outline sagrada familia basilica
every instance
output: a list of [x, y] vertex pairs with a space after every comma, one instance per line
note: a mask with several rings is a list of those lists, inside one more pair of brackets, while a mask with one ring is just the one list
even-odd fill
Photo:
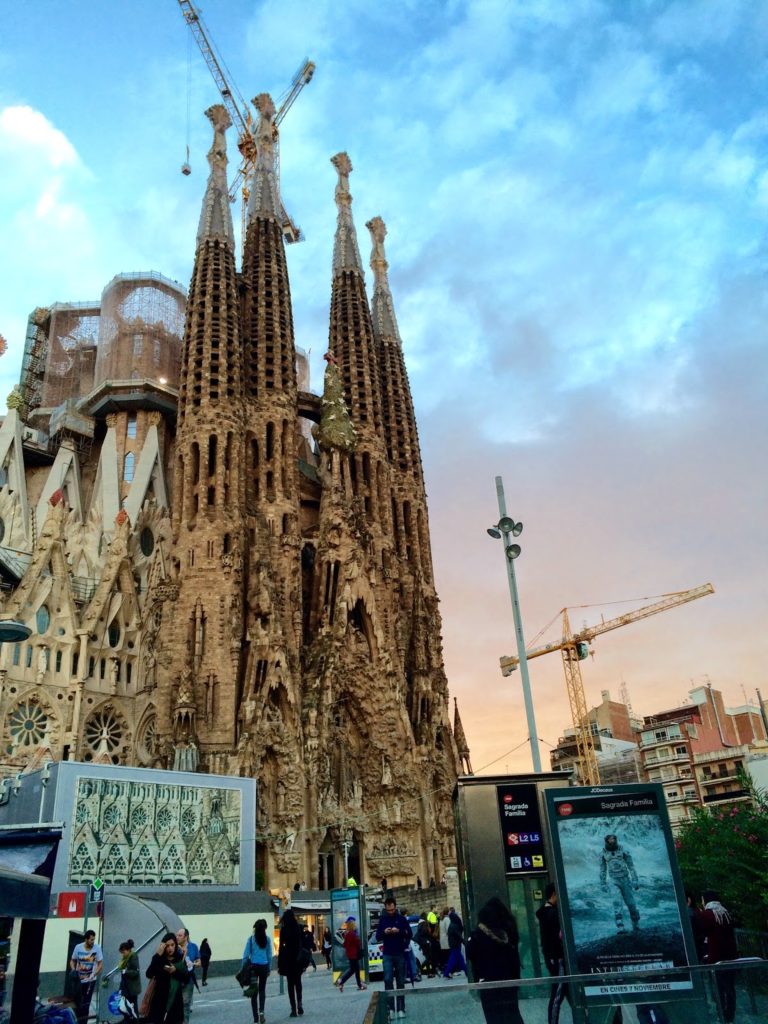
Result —
[[120, 274], [107, 285], [99, 302], [57, 303], [30, 316], [21, 375], [0, 430], [0, 614], [31, 626], [30, 639], [0, 649], [0, 770], [6, 775], [59, 759], [247, 776], [257, 778], [257, 861], [269, 885], [339, 885], [345, 863], [360, 881], [438, 879], [455, 860], [451, 794], [458, 773], [472, 770], [457, 710], [451, 727], [417, 426], [388, 277], [383, 220], [371, 219], [373, 291], [369, 302], [353, 216], [348, 155], [336, 154], [338, 220], [333, 250], [328, 354], [322, 396], [309, 392], [306, 359], [295, 344], [275, 154], [274, 105], [259, 96], [258, 156], [250, 188], [242, 266], [239, 271], [228, 196], [226, 141], [229, 116], [222, 105], [207, 110], [214, 136], [189, 291], [155, 273]]

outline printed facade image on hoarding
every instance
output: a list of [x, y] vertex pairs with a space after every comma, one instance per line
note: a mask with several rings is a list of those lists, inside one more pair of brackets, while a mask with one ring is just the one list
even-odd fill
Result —
[[137, 886], [172, 885], [238, 885], [240, 872], [241, 794], [239, 790], [149, 782], [79, 778], [77, 782], [68, 875], [69, 884], [87, 884], [97, 877], [110, 884]]
[[[686, 967], [688, 963], [678, 890], [675, 886], [671, 834], [662, 796], [655, 786], [593, 789], [549, 790], [547, 796], [559, 870], [560, 898], [569, 966], [572, 973], [592, 974]], [[598, 1001], [607, 996], [689, 991], [693, 986], [689, 975], [665, 979], [643, 978], [623, 985], [584, 985], [585, 995]]]

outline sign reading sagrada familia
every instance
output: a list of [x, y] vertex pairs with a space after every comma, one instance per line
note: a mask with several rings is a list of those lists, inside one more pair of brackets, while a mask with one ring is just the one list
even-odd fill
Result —
[[31, 626], [29, 641], [3, 644], [0, 663], [0, 768], [9, 775], [51, 759], [144, 766], [244, 776], [257, 779], [256, 861], [269, 885], [339, 885], [346, 862], [358, 881], [397, 883], [439, 877], [455, 861], [451, 793], [459, 769], [471, 770], [458, 714], [451, 729], [418, 434], [384, 255], [385, 224], [371, 219], [373, 286], [370, 305], [351, 210], [349, 157], [336, 155], [338, 220], [333, 253], [329, 345], [322, 397], [308, 392], [306, 361], [295, 346], [275, 156], [274, 106], [267, 95], [259, 96], [258, 155], [250, 191], [242, 269], [237, 271], [226, 175], [228, 114], [222, 105], [208, 110], [214, 137], [189, 293], [157, 274], [121, 274], [108, 284], [99, 303], [57, 303], [30, 315], [20, 382], [0, 430], [0, 614]]

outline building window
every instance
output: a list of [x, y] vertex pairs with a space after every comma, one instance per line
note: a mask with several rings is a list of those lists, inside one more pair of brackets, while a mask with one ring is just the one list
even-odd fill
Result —
[[13, 653], [13, 666], [19, 666], [20, 662], [21, 654], [21, 643], [15, 643]]
[[674, 750], [676, 755], [685, 755], [687, 752], [687, 747], [683, 745], [681, 746], [675, 746]]
[[142, 351], [142, 334], [134, 334], [133, 339], [133, 358], [140, 358]]
[[135, 454], [132, 452], [128, 452], [125, 457], [124, 464], [124, 482], [132, 482], [134, 478], [135, 464]]
[[115, 618], [110, 624], [108, 630], [108, 640], [110, 647], [115, 648], [119, 645], [121, 633], [120, 624]]
[[141, 532], [140, 537], [140, 547], [143, 554], [148, 557], [152, 554], [155, 544], [155, 540], [152, 531], [149, 527], [145, 527]]
[[55, 657], [55, 672], [58, 673], [61, 671], [62, 661], [62, 652], [57, 649]]
[[26, 652], [26, 668], [31, 668], [32, 664], [33, 653], [33, 649], [31, 645], [27, 645]]
[[128, 417], [126, 435], [130, 439], [135, 439], [137, 435], [137, 418], [136, 414], [130, 414]]
[[46, 605], [41, 605], [36, 614], [36, 627], [38, 634], [45, 634], [48, 630], [50, 623], [50, 612]]

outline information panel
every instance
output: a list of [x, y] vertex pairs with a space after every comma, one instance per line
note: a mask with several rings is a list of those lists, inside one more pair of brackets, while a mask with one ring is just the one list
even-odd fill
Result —
[[507, 875], [527, 874], [547, 871], [536, 785], [529, 783], [499, 785], [496, 787], [501, 829], [505, 870]]
[[[582, 986], [587, 1005], [625, 1000], [642, 1002], [690, 997], [695, 984], [689, 974], [664, 975], [665, 969], [685, 967], [690, 963], [685, 942], [690, 940], [683, 890], [679, 878], [662, 788], [653, 784], [610, 787], [578, 788], [546, 791], [556, 865], [568, 973], [595, 975], [595, 983]], [[600, 975], [611, 972], [626, 974], [626, 981], [600, 981]], [[635, 971], [658, 969], [658, 975], [632, 979]]]

